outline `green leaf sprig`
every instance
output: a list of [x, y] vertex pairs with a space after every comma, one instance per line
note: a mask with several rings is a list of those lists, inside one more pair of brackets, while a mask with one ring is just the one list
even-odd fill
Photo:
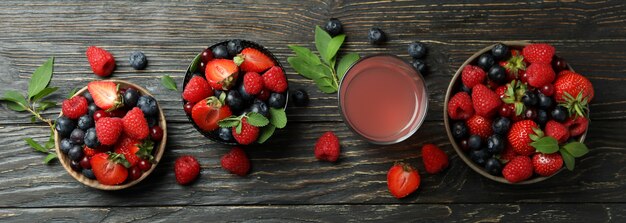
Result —
[[337, 54], [346, 37], [345, 34], [342, 34], [332, 37], [319, 26], [315, 27], [315, 45], [319, 56], [315, 54], [305, 47], [294, 45], [287, 46], [297, 55], [294, 57], [289, 57], [288, 62], [294, 69], [298, 73], [304, 77], [313, 80], [321, 91], [325, 93], [333, 93], [337, 92], [340, 82], [349, 67], [361, 57], [356, 53], [349, 53], [345, 55], [336, 64], [337, 58]]
[[582, 143], [578, 142], [571, 142], [564, 145], [560, 146], [557, 140], [550, 136], [544, 136], [544, 134], [541, 130], [537, 128], [533, 128], [534, 133], [528, 136], [534, 141], [530, 145], [535, 148], [537, 152], [540, 152], [546, 154], [550, 154], [560, 152], [566, 167], [570, 171], [574, 169], [575, 163], [575, 159], [583, 156], [589, 151], [586, 145]]
[[225, 119], [219, 121], [218, 124], [220, 127], [227, 128], [235, 127], [235, 131], [237, 134], [241, 133], [242, 123], [241, 125], [241, 120], [245, 117], [248, 124], [261, 128], [259, 137], [256, 141], [261, 144], [271, 137], [275, 131], [276, 127], [280, 129], [285, 127], [287, 123], [287, 119], [286, 114], [283, 109], [270, 108], [270, 117], [269, 119], [259, 113], [253, 112], [246, 113], [239, 116], [232, 116]]

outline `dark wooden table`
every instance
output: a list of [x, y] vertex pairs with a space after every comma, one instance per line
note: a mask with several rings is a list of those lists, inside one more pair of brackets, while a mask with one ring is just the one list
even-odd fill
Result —
[[[42, 155], [33, 151], [21, 138], [29, 136], [45, 142], [49, 130], [42, 123], [31, 123], [28, 115], [0, 108], [0, 221], [78, 221], [82, 222], [165, 221], [338, 221], [524, 221], [626, 222], [626, 75], [626, 2], [619, 0], [593, 0], [578, 2], [457, 1], [315, 1], [285, 0], [272, 2], [227, 0], [218, 2], [190, 1], [75, 1], [0, 1], [0, 91], [26, 89], [31, 73], [50, 56], [56, 56], [54, 76], [51, 85], [63, 87], [52, 99], [60, 101], [71, 88], [84, 85], [97, 78], [91, 71], [83, 54], [87, 46], [96, 45], [106, 48], [116, 56], [118, 67], [112, 78], [131, 81], [144, 86], [155, 94], [166, 114], [169, 134], [167, 150], [161, 163], [147, 180], [128, 190], [113, 192], [95, 190], [84, 186], [70, 177], [58, 163], [42, 164]], [[359, 139], [342, 123], [336, 104], [336, 95], [319, 93], [312, 81], [304, 79], [286, 66], [291, 88], [302, 88], [308, 91], [312, 100], [307, 108], [288, 108], [289, 125], [265, 145], [244, 148], [251, 158], [253, 169], [247, 177], [237, 177], [220, 169], [219, 158], [231, 147], [211, 142], [193, 129], [182, 109], [179, 93], [166, 90], [160, 83], [160, 76], [169, 74], [181, 85], [185, 69], [193, 57], [205, 47], [223, 39], [238, 38], [253, 40], [265, 45], [287, 66], [286, 57], [293, 55], [286, 46], [293, 43], [313, 48], [313, 28], [336, 16], [343, 22], [348, 39], [343, 52], [356, 52], [365, 55], [382, 52], [396, 54], [408, 60], [407, 45], [415, 39], [427, 43], [430, 51], [427, 61], [431, 71], [426, 80], [429, 89], [430, 105], [427, 121], [415, 135], [403, 143], [389, 146], [375, 146]], [[454, 152], [445, 134], [442, 118], [444, 93], [452, 75], [468, 56], [487, 45], [503, 40], [527, 40], [552, 43], [576, 70], [586, 75], [595, 84], [596, 96], [591, 107], [591, 122], [587, 143], [592, 152], [578, 161], [574, 172], [565, 171], [546, 181], [529, 186], [510, 186], [490, 181], [469, 169]], [[422, 183], [418, 191], [405, 199], [398, 200], [389, 195], [386, 184], [386, 172], [395, 161], [410, 162], [422, 171]], [[451, 167], [441, 175], [424, 174], [418, 148], [425, 143], [436, 143], [450, 155]], [[316, 138], [329, 129], [335, 131], [342, 143], [342, 158], [335, 164], [315, 161], [313, 148]], [[173, 161], [184, 153], [197, 156], [203, 168], [200, 179], [190, 187], [175, 184]], [[141, 50], [149, 57], [150, 65], [146, 71], [134, 71], [126, 60], [133, 50]], [[367, 30], [376, 25], [388, 34], [390, 40], [383, 47], [373, 47], [367, 43]], [[58, 107], [46, 112], [46, 117], [54, 117], [60, 111]]]

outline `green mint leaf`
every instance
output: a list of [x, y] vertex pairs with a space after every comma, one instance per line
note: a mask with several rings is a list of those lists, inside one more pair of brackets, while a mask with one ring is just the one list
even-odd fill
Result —
[[329, 64], [332, 58], [328, 58], [328, 48], [329, 44], [332, 39], [332, 37], [325, 31], [319, 26], [316, 26], [315, 31], [315, 42], [316, 48], [319, 53], [324, 61]]
[[39, 111], [43, 111], [55, 106], [56, 104], [56, 102], [52, 101], [45, 101], [38, 103], [39, 105], [40, 106], [36, 109]]
[[26, 108], [22, 105], [21, 104], [10, 101], [7, 101], [6, 103], [8, 108], [14, 111], [20, 112], [25, 111], [26, 111]]
[[295, 45], [288, 45], [288, 47], [294, 51], [297, 57], [302, 59], [303, 60], [307, 63], [313, 65], [321, 65], [321, 61], [319, 57], [313, 53], [307, 48]]
[[319, 78], [314, 80], [316, 84], [321, 91], [325, 93], [333, 93], [337, 92], [337, 87], [335, 86], [334, 85], [333, 81], [328, 78], [324, 77], [323, 78]]
[[223, 128], [228, 128], [238, 126], [240, 124], [240, 120], [236, 118], [235, 119], [231, 118], [227, 118], [227, 119], [220, 120], [218, 123], [219, 126]]
[[582, 143], [578, 142], [572, 142], [563, 146], [563, 150], [564, 149], [570, 154], [574, 157], [579, 158], [577, 157], [581, 157], [588, 153], [589, 151], [586, 145]]
[[270, 123], [276, 127], [279, 128], [283, 128], [286, 126], [287, 122], [287, 117], [285, 111], [282, 109], [270, 108], [269, 113], [270, 111]]
[[267, 118], [260, 114], [255, 112], [251, 112], [246, 114], [247, 118], [246, 120], [248, 124], [252, 125], [253, 126], [260, 127], [267, 126], [265, 125], [269, 124], [269, 120]]
[[37, 101], [55, 92], [60, 88], [56, 87], [47, 87], [40, 91], [39, 93], [32, 97], [32, 101], [36, 102]]
[[197, 70], [197, 66], [198, 67], [201, 60], [201, 53], [195, 56], [190, 65], [189, 70], [192, 74], [193, 73]]
[[356, 53], [348, 53], [342, 57], [337, 66], [337, 69], [338, 81], [341, 81], [343, 77], [347, 71], [350, 66], [360, 59], [360, 56]]
[[552, 137], [548, 136], [547, 137], [543, 137], [536, 141], [531, 143], [530, 145], [536, 149], [539, 152], [546, 154], [551, 154], [556, 152], [559, 150], [558, 141]]
[[176, 83], [173, 78], [172, 78], [168, 75], [163, 75], [161, 79], [161, 84], [166, 88], [170, 90], [177, 91], [177, 87]]
[[306, 62], [306, 60], [301, 57], [289, 57], [287, 60], [288, 62], [295, 71], [301, 75], [306, 78], [315, 80], [316, 79], [324, 77], [324, 74], [323, 69], [324, 69], [323, 65], [319, 64], [313, 64]]
[[276, 128], [274, 125], [270, 124], [262, 128], [261, 127], [261, 132], [257, 141], [260, 145], [270, 138], [273, 134]]
[[80, 88], [74, 87], [73, 89], [69, 91], [67, 97], [65, 98], [69, 99], [73, 97], [79, 89]]
[[28, 97], [31, 98], [35, 96], [45, 88], [47, 87], [52, 77], [54, 60], [53, 56], [42, 65], [35, 70], [30, 79], [28, 89]]
[[50, 153], [44, 158], [43, 163], [45, 164], [49, 164], [50, 162], [51, 161], [57, 158], [57, 157], [56, 153]]
[[574, 170], [575, 164], [575, 160], [574, 156], [569, 153], [565, 150], [563, 149], [558, 150], [560, 151], [562, 157], [564, 162], [567, 169], [571, 171]]
[[332, 66], [334, 69], [334, 59], [337, 53], [344, 41], [346, 36], [344, 35], [346, 34], [341, 34], [334, 37], [329, 41], [326, 54], [328, 54], [326, 56], [328, 59], [328, 61], [332, 61], [333, 62], [329, 62]]
[[48, 153], [48, 150], [46, 149], [38, 143], [31, 138], [24, 138], [24, 141], [26, 141], [26, 143], [34, 149], [39, 152], [46, 153]]

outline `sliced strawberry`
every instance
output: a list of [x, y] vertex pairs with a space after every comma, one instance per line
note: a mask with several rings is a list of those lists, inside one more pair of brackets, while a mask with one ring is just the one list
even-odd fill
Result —
[[116, 185], [120, 184], [124, 182], [128, 176], [128, 172], [127, 167], [129, 167], [128, 163], [121, 154], [113, 153], [100, 153], [93, 156], [90, 161], [91, 166], [93, 172], [96, 177], [97, 181], [102, 184], [109, 185]]
[[113, 82], [107, 81], [93, 81], [88, 84], [88, 90], [90, 94], [91, 94], [95, 104], [100, 108], [107, 111], [112, 111], [124, 104], [122, 102], [121, 96], [118, 92], [119, 86]]
[[420, 183], [420, 176], [418, 172], [414, 168], [408, 164], [400, 163], [396, 163], [388, 172], [387, 176], [387, 180], [388, 188], [392, 195], [397, 198], [402, 198], [407, 196], [413, 192], [419, 187]]
[[192, 118], [196, 124], [204, 131], [212, 131], [218, 128], [218, 121], [226, 118], [232, 115], [230, 108], [216, 97], [212, 96], [202, 100], [195, 104], [192, 110]]
[[255, 72], [260, 73], [266, 70], [275, 65], [274, 61], [269, 57], [258, 50], [253, 48], [244, 48], [242, 52], [233, 59], [235, 63], [239, 65], [240, 69], [246, 72]]
[[226, 59], [214, 59], [209, 62], [206, 66], [205, 71], [205, 76], [210, 86], [214, 89], [228, 90], [235, 84], [238, 76], [239, 70], [238, 66], [232, 60]]

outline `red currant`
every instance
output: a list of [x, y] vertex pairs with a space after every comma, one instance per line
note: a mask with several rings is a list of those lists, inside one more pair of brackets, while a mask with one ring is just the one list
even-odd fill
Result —
[[108, 112], [109, 117], [117, 117], [121, 118], [124, 117], [127, 112], [127, 110], [121, 108]]
[[205, 64], [209, 61], [213, 59], [213, 54], [211, 49], [208, 48], [204, 50], [201, 54], [201, 62], [203, 62]]
[[540, 92], [544, 94], [544, 95], [549, 97], [553, 95], [554, 93], [554, 86], [552, 84], [548, 84], [544, 86], [539, 89]]
[[557, 56], [554, 56], [552, 61], [552, 65], [557, 73], [563, 70], [565, 70], [567, 69], [567, 65], [564, 59]]
[[84, 169], [91, 169], [90, 158], [86, 156], [84, 157], [83, 158], [80, 162], [79, 161], [81, 167]]
[[139, 179], [141, 177], [142, 173], [141, 169], [138, 166], [134, 166], [130, 168], [129, 172], [129, 176], [132, 181]]
[[194, 103], [190, 102], [188, 102], [184, 104], [184, 110], [187, 114], [191, 114], [193, 107], [194, 107]]
[[163, 131], [161, 127], [157, 125], [156, 125], [151, 128], [150, 129], [150, 136], [153, 141], [161, 141], [163, 137]]
[[528, 74], [525, 72], [523, 72], [520, 77], [520, 79], [523, 83], [527, 83], [528, 79]]
[[146, 160], [142, 160], [144, 159], [140, 160], [137, 166], [143, 171], [147, 171], [152, 167], [152, 163]]
[[100, 118], [107, 117], [109, 117], [109, 115], [106, 111], [102, 110], [99, 110], [95, 112], [93, 116], [94, 120], [95, 121], [97, 122]]
[[499, 111], [500, 116], [505, 117], [510, 117], [512, 115], [513, 111], [512, 109], [511, 111], [511, 107], [507, 104], [506, 104], [502, 106]]
[[460, 145], [462, 150], [464, 151], [468, 151], [469, 149], [468, 141], [465, 139], [464, 139], [460, 141]]

